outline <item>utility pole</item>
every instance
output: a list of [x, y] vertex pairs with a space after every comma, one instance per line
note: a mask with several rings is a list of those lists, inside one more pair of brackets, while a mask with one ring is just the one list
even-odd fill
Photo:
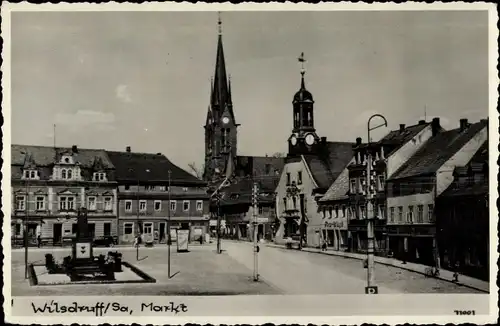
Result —
[[167, 236], [168, 256], [168, 277], [170, 280], [171, 274], [171, 235], [170, 231], [171, 217], [171, 172], [169, 169], [168, 174], [168, 215], [167, 232]]
[[253, 192], [253, 217], [254, 233], [253, 237], [254, 249], [254, 270], [253, 277], [254, 281], [258, 281], [258, 255], [259, 249], [257, 240], [258, 232], [258, 186], [256, 182], [254, 183]]
[[139, 195], [140, 187], [140, 183], [139, 178], [136, 171], [137, 184], [136, 197], [137, 205], [136, 209], [137, 221], [136, 220], [137, 224], [136, 233], [137, 231], [136, 238], [137, 236], [136, 243], [136, 260], [139, 261], [139, 249], [140, 229], [140, 207], [139, 209], [140, 204]]
[[29, 243], [28, 236], [28, 229], [29, 209], [29, 182], [27, 177], [26, 179], [26, 193], [25, 210], [24, 233], [25, 254], [25, 279], [28, 279], [29, 270], [28, 265], [28, 247]]
[[220, 232], [221, 225], [220, 212], [220, 202], [221, 198], [220, 197], [220, 193], [218, 189], [216, 195], [217, 214], [217, 254], [220, 254], [221, 252]]

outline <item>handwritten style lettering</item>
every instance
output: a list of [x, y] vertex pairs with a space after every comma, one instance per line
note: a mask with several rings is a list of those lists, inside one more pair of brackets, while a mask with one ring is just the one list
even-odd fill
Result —
[[170, 302], [169, 305], [156, 305], [152, 302], [148, 303], [149, 304], [143, 303], [141, 305], [141, 311], [146, 311], [144, 310], [155, 312], [171, 312], [175, 314], [177, 314], [180, 312], [187, 312], [188, 310], [187, 306], [183, 303], [179, 304], [175, 304], [174, 302]]
[[31, 303], [33, 310], [35, 314], [41, 313], [58, 314], [89, 312], [94, 313], [96, 317], [103, 316], [107, 314], [109, 309], [114, 312], [128, 313], [130, 315], [134, 312], [126, 306], [122, 306], [120, 303], [116, 302], [110, 303], [98, 302], [94, 305], [91, 306], [79, 304], [79, 303], [75, 301], [68, 305], [59, 303], [59, 302], [53, 300], [49, 303], [46, 302], [43, 306], [37, 306], [33, 303]]

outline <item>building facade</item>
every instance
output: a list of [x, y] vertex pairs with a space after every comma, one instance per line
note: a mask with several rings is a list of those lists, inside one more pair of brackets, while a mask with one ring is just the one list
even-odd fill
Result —
[[486, 142], [478, 151], [467, 165], [456, 167], [453, 174], [454, 179], [450, 187], [437, 198], [436, 207], [436, 229], [440, 260], [443, 267], [450, 270], [456, 270], [461, 273], [487, 281], [489, 280], [489, 191], [488, 145]]
[[[384, 255], [387, 251], [387, 236], [386, 225], [387, 213], [385, 181], [428, 141], [432, 135], [442, 131], [438, 117], [429, 123], [421, 119], [416, 125], [408, 126], [401, 124], [399, 129], [391, 131], [379, 141], [363, 145], [361, 137], [356, 139], [354, 159], [348, 168], [349, 172], [349, 203], [347, 209], [349, 220], [349, 234], [350, 244], [349, 249], [355, 252], [364, 252], [367, 248], [367, 211], [366, 201], [367, 189], [366, 187], [368, 177], [373, 190], [374, 226], [375, 250], [377, 254]], [[367, 159], [369, 153], [372, 158], [371, 176], [367, 176]]]
[[120, 243], [132, 243], [138, 233], [145, 242], [166, 243], [168, 239], [168, 227], [170, 227], [171, 240], [176, 241], [176, 230], [181, 229], [189, 230], [189, 241], [204, 241], [209, 229], [209, 197], [207, 193], [206, 183], [198, 179], [174, 164], [161, 154], [137, 153], [132, 152], [129, 146], [125, 152], [107, 151], [108, 155], [116, 168], [116, 179], [118, 186], [118, 210], [119, 214], [118, 233]]
[[324, 137], [318, 137], [314, 125], [314, 102], [312, 94], [305, 88], [305, 70], [301, 70], [301, 82], [299, 91], [294, 95], [292, 103], [293, 126], [291, 135], [288, 139], [288, 154], [285, 162], [285, 166], [276, 191], [276, 210], [279, 221], [275, 242], [282, 243], [293, 241], [298, 242], [300, 246], [304, 245], [318, 247], [321, 241], [321, 234], [325, 224], [318, 208], [317, 197], [323, 195], [344, 170], [353, 157], [353, 143], [330, 142]]
[[90, 235], [95, 239], [110, 237], [116, 238], [118, 233], [117, 222], [117, 185], [114, 178], [115, 168], [104, 150], [80, 149], [76, 146], [69, 148], [60, 148], [37, 146], [11, 145], [12, 160], [11, 164], [12, 214], [11, 224], [12, 228], [11, 238], [14, 246], [23, 245], [24, 229], [28, 232], [28, 245], [36, 245], [39, 236], [43, 245], [53, 245], [58, 246], [71, 243], [77, 232], [77, 213], [80, 208], [87, 208]]
[[471, 159], [486, 142], [488, 137], [487, 120], [482, 120], [477, 123], [471, 124], [465, 119], [461, 119], [459, 128], [438, 133], [432, 137], [404, 164], [388, 179], [387, 192], [387, 205], [388, 209], [387, 230], [390, 250], [397, 258], [429, 265], [437, 264], [436, 247], [436, 215], [435, 211], [436, 199], [453, 183], [453, 174], [456, 167], [466, 165]]

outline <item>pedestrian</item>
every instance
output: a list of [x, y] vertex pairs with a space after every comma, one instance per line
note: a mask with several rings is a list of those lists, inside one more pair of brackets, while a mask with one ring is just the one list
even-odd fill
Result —
[[323, 239], [322, 244], [322, 251], [326, 251], [327, 249], [327, 244], [326, 239]]
[[41, 239], [41, 235], [39, 233], [37, 236], [37, 245], [39, 249], [41, 246], [41, 241], [42, 243]]

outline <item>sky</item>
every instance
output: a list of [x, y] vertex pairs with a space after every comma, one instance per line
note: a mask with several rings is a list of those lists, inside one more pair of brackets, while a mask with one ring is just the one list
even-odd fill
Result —
[[[238, 155], [264, 155], [287, 151], [287, 141], [292, 129], [292, 99], [300, 84], [300, 65], [297, 59], [302, 51], [306, 59], [306, 88], [314, 95], [316, 132], [332, 141], [355, 141], [356, 136], [366, 139], [366, 123], [369, 116], [377, 112], [387, 118], [390, 129], [397, 129], [400, 124], [412, 125], [424, 118], [440, 117], [444, 129], [458, 128], [460, 117], [475, 121], [488, 116], [488, 29], [487, 12], [433, 11], [367, 11], [251, 12], [221, 12], [226, 67], [231, 78], [235, 118], [240, 125], [238, 132]], [[133, 151], [163, 153], [176, 164], [187, 169], [188, 163], [194, 162], [200, 168], [204, 157], [204, 124], [209, 103], [210, 79], [215, 74], [218, 12], [18, 12], [12, 14], [11, 40], [12, 142], [18, 144], [53, 145], [56, 123], [56, 145], [123, 150], [130, 145]], [[387, 133], [389, 129], [380, 128], [372, 133], [374, 139]]]

